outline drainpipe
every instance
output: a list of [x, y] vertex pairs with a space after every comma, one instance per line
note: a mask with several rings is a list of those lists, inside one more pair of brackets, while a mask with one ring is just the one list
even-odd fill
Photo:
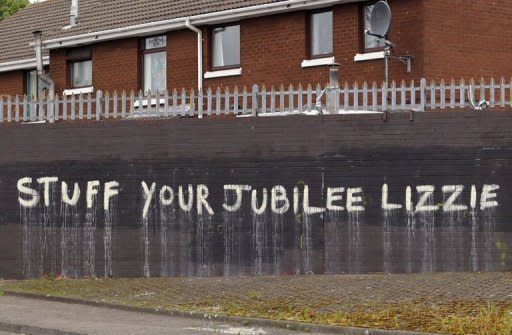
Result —
[[[42, 31], [33, 31], [34, 41], [34, 48], [36, 56], [36, 66], [38, 79], [45, 83], [48, 87], [48, 91], [47, 100], [53, 101], [55, 96], [55, 85], [53, 80], [44, 72], [43, 65], [42, 40]], [[54, 108], [53, 104], [49, 104], [49, 115], [52, 122], [54, 116], [53, 109]]]
[[202, 92], [203, 88], [203, 65], [202, 58], [203, 54], [202, 39], [202, 31], [193, 25], [191, 23], [189, 17], [185, 22], [186, 27], [197, 34], [197, 55], [198, 67], [197, 71], [198, 75], [198, 93]]

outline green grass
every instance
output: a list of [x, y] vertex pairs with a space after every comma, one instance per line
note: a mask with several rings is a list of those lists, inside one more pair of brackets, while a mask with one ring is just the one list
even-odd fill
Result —
[[[123, 279], [88, 279], [72, 280], [50, 277], [51, 278], [21, 281], [0, 281], [0, 293], [5, 290], [49, 296], [75, 298], [92, 301], [162, 310], [194, 311], [227, 315], [264, 318], [278, 320], [290, 320], [332, 325], [460, 334], [495, 335], [512, 335], [512, 296], [492, 300], [445, 297], [428, 294], [424, 297], [400, 301], [376, 301], [346, 302], [342, 301], [326, 292], [321, 296], [315, 291], [316, 298], [311, 298], [307, 292], [300, 292], [289, 295], [275, 293], [288, 289], [292, 292], [297, 291], [297, 281], [301, 281], [302, 277], [276, 278], [261, 279], [265, 284], [264, 288], [253, 285], [238, 285], [235, 279], [190, 279], [183, 278]], [[323, 278], [307, 277], [303, 280], [322, 282]], [[253, 284], [256, 279], [239, 279]], [[274, 287], [276, 292], [269, 292], [269, 287]]]

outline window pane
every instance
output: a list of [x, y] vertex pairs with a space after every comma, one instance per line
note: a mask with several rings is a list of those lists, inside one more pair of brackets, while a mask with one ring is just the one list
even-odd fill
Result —
[[145, 39], [145, 48], [146, 50], [151, 49], [162, 48], [166, 47], [166, 36], [164, 35], [162, 36], [157, 36]]
[[[373, 36], [369, 35], [364, 32], [363, 32], [365, 36], [365, 49], [381, 48], [385, 47], [385, 43], [383, 39], [380, 39], [375, 36]], [[370, 25], [371, 13], [373, 9], [374, 5], [364, 6], [364, 31], [370, 29]]]
[[166, 78], [167, 74], [166, 67], [166, 51], [151, 53], [144, 55], [144, 91], [146, 92], [150, 90], [153, 92], [157, 91], [157, 90], [161, 92], [166, 90]]
[[220, 67], [231, 66], [240, 64], [240, 25], [232, 26], [213, 29], [213, 67]]
[[332, 30], [333, 26], [333, 22], [332, 11], [317, 13], [311, 15], [311, 53], [314, 57], [316, 55], [331, 54], [333, 51], [333, 34]]
[[26, 94], [29, 99], [33, 99], [38, 97], [37, 86], [37, 74], [36, 70], [34, 70], [26, 73]]
[[73, 63], [73, 76], [72, 81], [73, 87], [83, 87], [92, 85], [92, 63], [91, 59], [86, 61], [78, 62]]

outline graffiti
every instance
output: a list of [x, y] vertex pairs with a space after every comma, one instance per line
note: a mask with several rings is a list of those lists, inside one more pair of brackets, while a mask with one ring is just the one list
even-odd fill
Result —
[[[310, 188], [307, 184], [303, 186], [302, 192], [298, 186], [293, 187], [291, 200], [285, 186], [281, 185], [276, 185], [271, 188], [269, 198], [267, 188], [257, 189], [250, 185], [230, 184], [222, 186], [226, 195], [226, 201], [221, 205], [224, 211], [232, 213], [240, 211], [244, 202], [250, 197], [250, 208], [253, 214], [261, 216], [269, 207], [273, 214], [284, 215], [292, 208], [295, 215], [299, 213], [300, 207], [306, 215], [320, 214], [329, 211], [364, 212], [366, 208], [363, 200], [365, 192], [364, 187], [326, 187], [325, 194], [325, 207], [313, 206], [310, 202]], [[404, 208], [409, 213], [433, 212], [437, 211], [450, 212], [464, 211], [477, 209], [484, 210], [498, 207], [497, 193], [501, 186], [493, 184], [484, 184], [481, 189], [479, 198], [476, 184], [469, 187], [462, 185], [444, 185], [440, 187], [442, 198], [438, 202], [433, 198], [437, 188], [433, 185], [419, 185], [415, 187], [416, 204], [413, 200], [413, 187], [406, 186], [402, 203], [392, 203], [389, 195], [390, 191], [388, 184], [383, 184], [381, 191], [381, 209], [386, 210], [400, 210]], [[161, 206], [172, 206], [176, 198], [180, 209], [185, 212], [190, 212], [194, 206], [198, 215], [206, 214], [212, 216], [215, 212], [208, 200], [210, 193], [209, 187], [203, 184], [193, 185], [178, 185], [177, 197], [172, 187], [168, 185], [157, 186], [156, 181], [149, 184], [143, 181], [140, 183], [143, 196], [142, 219], [147, 218], [151, 204], [157, 200]], [[37, 206], [41, 200], [46, 208], [50, 206], [50, 194], [51, 186], [59, 182], [59, 177], [44, 177], [38, 178], [34, 181], [42, 187], [42, 192], [33, 186], [34, 180], [30, 177], [25, 177], [18, 180], [17, 187], [19, 194], [18, 201], [21, 208], [32, 208]], [[92, 208], [94, 199], [102, 188], [103, 192], [103, 209], [108, 212], [113, 198], [119, 195], [121, 188], [120, 183], [116, 181], [105, 182], [102, 187], [99, 180], [87, 181], [85, 189], [86, 208]], [[74, 183], [72, 195], [70, 196], [67, 182], [61, 181], [61, 197], [62, 203], [72, 206], [78, 206], [81, 194], [79, 183]], [[460, 202], [463, 194], [467, 189], [470, 194], [468, 205]]]
[[[99, 180], [95, 178], [75, 181], [59, 176], [19, 178], [15, 185], [23, 232], [23, 276], [34, 277], [46, 271], [61, 272], [68, 277], [119, 276], [125, 262], [136, 263], [139, 270], [126, 273], [148, 277], [159, 276], [257, 275], [291, 273], [314, 273], [411, 272], [455, 269], [474, 271], [504, 269], [495, 265], [496, 217], [501, 189], [498, 184], [440, 184], [352, 183], [334, 182], [321, 172], [321, 182], [308, 183], [299, 178], [295, 184], [278, 181], [269, 185], [245, 183], [186, 183], [162, 182], [161, 177]], [[130, 248], [134, 250], [132, 256], [126, 256]]]
[[[20, 206], [27, 208], [32, 208], [38, 205], [41, 198], [41, 195], [38, 190], [32, 187], [33, 179], [29, 177], [18, 179], [17, 188], [20, 195], [18, 199]], [[64, 180], [61, 184], [61, 199], [63, 203], [72, 206], [77, 206], [80, 198], [80, 188], [78, 183], [74, 183], [73, 195], [69, 198], [68, 187], [67, 183]], [[105, 211], [109, 211], [110, 199], [119, 194], [119, 183], [114, 181], [104, 183], [103, 191], [103, 207]], [[59, 178], [57, 177], [43, 177], [36, 180], [38, 184], [43, 186], [43, 199], [45, 208], [50, 206], [50, 190], [52, 185], [58, 182]], [[86, 185], [86, 205], [88, 209], [92, 208], [94, 199], [98, 194], [100, 186], [100, 181], [96, 180], [88, 181]]]

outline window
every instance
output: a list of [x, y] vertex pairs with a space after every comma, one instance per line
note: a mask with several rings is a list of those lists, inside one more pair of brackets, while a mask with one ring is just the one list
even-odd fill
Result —
[[166, 53], [167, 40], [166, 35], [158, 36], [144, 38], [142, 51], [143, 57], [143, 90], [146, 94], [148, 91], [157, 92], [155, 91], [164, 92], [167, 88], [167, 51]]
[[332, 55], [333, 51], [333, 16], [332, 11], [326, 11], [320, 12], [312, 13], [310, 17], [310, 56], [313, 58], [323, 57]]
[[213, 68], [217, 69], [233, 67], [240, 67], [240, 25], [231, 25], [222, 27], [214, 28], [212, 32], [212, 53], [213, 57], [212, 62]]
[[[38, 99], [41, 93], [47, 93], [46, 91], [47, 89], [44, 82], [38, 80], [37, 70], [33, 69], [34, 70], [29, 70], [25, 72], [25, 83], [24, 81], [25, 94], [29, 100], [34, 99]], [[47, 71], [46, 67], [44, 71]]]
[[25, 73], [25, 93], [28, 99], [37, 99], [38, 97], [38, 88], [37, 71], [35, 70], [30, 70]]
[[385, 47], [385, 43], [384, 40], [377, 37], [366, 34], [366, 30], [370, 28], [370, 21], [371, 15], [374, 5], [364, 5], [363, 8], [363, 14], [364, 24], [363, 28], [364, 40], [364, 51], [373, 51], [381, 49]]
[[68, 51], [68, 60], [70, 71], [70, 80], [72, 88], [80, 88], [92, 86], [92, 53], [91, 48], [78, 48], [76, 49], [72, 49]]

